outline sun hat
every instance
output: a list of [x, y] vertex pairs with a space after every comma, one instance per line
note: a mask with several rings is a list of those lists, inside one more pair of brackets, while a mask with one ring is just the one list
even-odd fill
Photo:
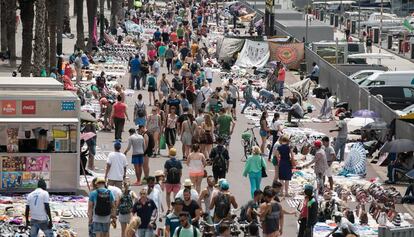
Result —
[[193, 186], [193, 184], [190, 179], [185, 179], [185, 180], [183, 184], [184, 187]]
[[100, 183], [106, 183], [105, 179], [102, 177], [98, 177], [95, 182], [96, 185]]
[[154, 176], [156, 177], [160, 176], [164, 176], [164, 172], [161, 170], [157, 170], [154, 172]]

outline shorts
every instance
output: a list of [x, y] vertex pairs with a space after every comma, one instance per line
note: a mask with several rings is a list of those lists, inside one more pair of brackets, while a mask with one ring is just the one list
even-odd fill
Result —
[[332, 174], [332, 168], [329, 166], [325, 171], [325, 176], [330, 177], [334, 176]]
[[107, 184], [111, 186], [114, 186], [120, 188], [122, 191], [123, 187], [123, 181], [121, 180], [122, 181], [116, 180], [108, 180]]
[[171, 184], [165, 183], [165, 189], [167, 193], [177, 193], [179, 192], [181, 188], [181, 184], [180, 183], [176, 184]]
[[118, 215], [118, 219], [121, 224], [126, 224], [130, 222], [131, 217], [131, 213], [127, 214], [120, 214]]
[[260, 133], [259, 131], [261, 137], [267, 137], [268, 133], [267, 131], [260, 129]]
[[108, 233], [110, 228], [110, 223], [101, 223], [93, 222], [93, 228], [92, 226], [93, 232], [94, 233]]
[[208, 78], [206, 79], [210, 85], [212, 82], [212, 78]]
[[96, 155], [96, 137], [94, 137], [86, 141], [87, 147], [88, 145], [89, 153], [92, 155]]
[[132, 159], [131, 163], [133, 164], [142, 165], [144, 160], [144, 155], [132, 155]]
[[231, 103], [228, 104], [232, 104], [232, 108], [235, 109], [236, 108], [237, 100], [236, 98], [231, 98], [232, 102], [231, 100]]
[[151, 86], [148, 86], [148, 92], [155, 92], [156, 91], [155, 87]]
[[204, 175], [204, 170], [200, 171], [190, 171], [189, 174], [190, 177], [203, 177]]

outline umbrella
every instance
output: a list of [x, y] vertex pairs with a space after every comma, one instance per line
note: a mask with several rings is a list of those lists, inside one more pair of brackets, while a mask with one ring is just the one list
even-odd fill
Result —
[[373, 111], [367, 110], [359, 110], [357, 111], [352, 114], [353, 116], [353, 117], [370, 118], [375, 118], [379, 117], [377, 113]]
[[87, 133], [83, 133], [80, 135], [80, 139], [86, 141], [87, 141], [96, 136], [96, 134], [92, 132], [85, 132]]
[[366, 174], [366, 156], [367, 152], [364, 148], [362, 143], [355, 143], [357, 144], [353, 144], [349, 152], [348, 157], [345, 161], [343, 169], [345, 170], [347, 174], [351, 174], [364, 175]]
[[387, 152], [392, 153], [396, 153], [409, 152], [414, 151], [414, 141], [409, 139], [397, 139], [387, 143], [381, 148], [380, 152], [384, 153]]
[[414, 169], [411, 170], [405, 174], [408, 178], [413, 179], [414, 179]]
[[386, 122], [382, 121], [375, 121], [377, 122], [373, 122], [368, 124], [361, 128], [363, 130], [383, 130], [387, 129], [388, 125]]
[[97, 121], [96, 118], [95, 118], [89, 113], [85, 111], [81, 111], [80, 114], [80, 119], [84, 121], [95, 122]]
[[366, 118], [356, 117], [351, 119], [347, 122], [348, 130], [349, 131], [353, 131], [359, 129], [360, 129], [366, 125], [375, 121], [371, 118]]

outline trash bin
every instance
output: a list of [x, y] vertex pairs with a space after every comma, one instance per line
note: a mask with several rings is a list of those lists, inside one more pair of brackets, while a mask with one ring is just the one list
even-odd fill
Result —
[[339, 26], [339, 17], [340, 16], [336, 15], [334, 17], [334, 26], [337, 27]]
[[379, 28], [373, 28], [373, 43], [377, 44], [378, 42], [379, 44], [379, 39], [380, 35]]
[[387, 38], [387, 47], [388, 49], [392, 49], [393, 38], [392, 35], [388, 35]]

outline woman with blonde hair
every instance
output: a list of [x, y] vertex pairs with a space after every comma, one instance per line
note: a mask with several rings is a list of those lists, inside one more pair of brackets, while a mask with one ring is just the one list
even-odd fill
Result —
[[251, 189], [251, 196], [253, 199], [255, 190], [260, 190], [260, 187], [262, 175], [262, 168], [266, 169], [266, 163], [262, 157], [261, 154], [261, 150], [258, 146], [254, 146], [252, 150], [253, 154], [249, 156], [247, 160], [244, 168], [243, 175], [245, 177], [249, 176], [250, 183]]
[[141, 225], [141, 221], [140, 217], [132, 217], [131, 220], [128, 225], [126, 229], [126, 237], [135, 237], [139, 226]]
[[202, 122], [201, 126], [202, 132], [203, 130], [202, 137], [202, 150], [205, 157], [209, 157], [210, 154], [213, 146], [214, 141], [213, 136], [214, 138], [214, 123], [212, 119], [210, 114], [205, 114], [204, 117], [204, 122]]
[[191, 180], [192, 183], [194, 183], [196, 191], [201, 194], [201, 183], [204, 176], [204, 171], [206, 164], [205, 155], [200, 152], [200, 148], [198, 144], [193, 144], [192, 147], [192, 151], [189, 155], [187, 159], [186, 163], [189, 168], [189, 176]]
[[292, 176], [292, 170], [293, 166], [292, 162], [294, 159], [294, 155], [292, 150], [289, 145], [289, 137], [285, 136], [281, 137], [279, 142], [280, 144], [277, 148], [275, 154], [276, 152], [276, 157], [279, 162], [279, 179], [282, 183], [284, 187], [285, 195], [287, 198], [289, 195], [289, 181], [291, 180]]

